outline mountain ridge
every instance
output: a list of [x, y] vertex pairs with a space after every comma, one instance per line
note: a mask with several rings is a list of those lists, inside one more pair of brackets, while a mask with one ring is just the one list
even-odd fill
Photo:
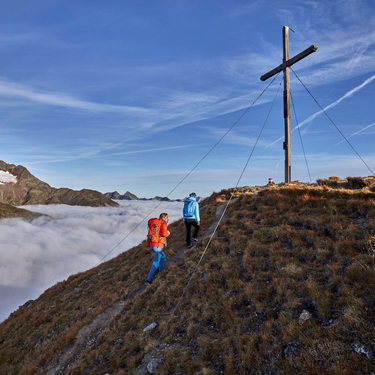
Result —
[[0, 203], [16, 206], [43, 204], [61, 204], [99, 207], [100, 206], [118, 206], [118, 204], [106, 197], [101, 193], [94, 190], [84, 189], [77, 191], [67, 188], [54, 188], [34, 176], [24, 167], [20, 165], [8, 164], [0, 160], [0, 170], [2, 178], [0, 181]]
[[112, 192], [108, 192], [103, 194], [110, 199], [121, 200], [151, 200], [166, 201], [171, 202], [176, 201], [178, 202], [183, 201], [187, 198], [181, 199], [173, 199], [173, 200], [167, 197], [164, 197], [156, 196], [153, 198], [139, 198], [134, 194], [128, 191], [126, 193], [122, 194], [121, 194], [116, 191]]

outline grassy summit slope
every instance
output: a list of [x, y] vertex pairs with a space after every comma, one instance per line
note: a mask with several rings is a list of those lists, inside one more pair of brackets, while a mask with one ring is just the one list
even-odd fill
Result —
[[[69, 374], [121, 374], [142, 373], [152, 354], [158, 364], [157, 374], [195, 374], [287, 374], [291, 373], [326, 374], [367, 374], [375, 370], [375, 194], [372, 187], [357, 189], [332, 188], [320, 180], [321, 186], [294, 184], [267, 187], [262, 189], [242, 188], [235, 193], [237, 200], [231, 204], [204, 258], [174, 316], [170, 315], [205, 247], [208, 236], [195, 249], [179, 253], [184, 241], [184, 227], [181, 221], [170, 226], [172, 233], [166, 253], [170, 267], [162, 277], [158, 276], [152, 286], [140, 288], [151, 264], [151, 257], [143, 244], [92, 270], [76, 275], [48, 290], [36, 301], [20, 309], [0, 326], [0, 360], [2, 373], [45, 373], [57, 363], [66, 349], [75, 342], [80, 328], [118, 301], [124, 301], [117, 314], [85, 347], [63, 372]], [[216, 208], [229, 198], [232, 191], [225, 190], [203, 201], [202, 222], [206, 229], [214, 220]], [[153, 322], [159, 323], [154, 330], [143, 332], [143, 328]], [[165, 328], [162, 340], [158, 340]]]

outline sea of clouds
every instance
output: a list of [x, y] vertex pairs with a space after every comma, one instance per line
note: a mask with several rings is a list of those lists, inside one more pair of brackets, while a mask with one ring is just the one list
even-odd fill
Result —
[[[158, 217], [161, 212], [168, 212], [170, 223], [181, 218], [183, 203], [179, 202], [161, 202], [153, 201], [118, 201], [121, 207], [89, 207], [58, 205], [40, 205], [21, 207], [31, 211], [49, 215], [35, 219], [30, 222], [20, 219], [0, 219], [0, 322], [7, 318], [10, 313], [14, 311], [28, 300], [37, 298], [45, 290], [60, 281], [64, 280], [71, 275], [94, 267], [120, 242], [119, 246], [112, 251], [104, 261], [116, 256], [143, 241], [147, 234], [147, 218]], [[140, 226], [130, 235], [129, 234], [138, 224]], [[139, 224], [146, 216], [145, 222]], [[156, 206], [155, 211], [149, 215]]]

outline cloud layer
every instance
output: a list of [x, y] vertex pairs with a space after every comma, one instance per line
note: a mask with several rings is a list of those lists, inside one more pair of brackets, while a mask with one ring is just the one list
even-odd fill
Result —
[[[94, 266], [104, 257], [138, 225], [160, 202], [156, 201], [120, 201], [121, 206], [117, 208], [97, 208], [59, 205], [39, 206], [27, 206], [28, 210], [45, 214], [50, 217], [42, 217], [29, 222], [19, 219], [4, 219], [0, 221], [0, 298], [1, 302], [0, 311], [0, 321], [4, 319], [20, 305], [24, 303], [29, 299], [34, 299], [49, 287], [73, 274], [86, 270]], [[117, 247], [106, 259], [107, 260], [140, 243], [145, 238], [147, 231], [147, 219]], [[149, 217], [156, 217], [162, 212], [168, 212], [171, 222], [181, 218], [182, 202], [163, 202]]]

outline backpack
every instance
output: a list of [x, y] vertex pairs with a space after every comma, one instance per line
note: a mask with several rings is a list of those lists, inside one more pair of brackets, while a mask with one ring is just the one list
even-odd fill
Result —
[[160, 220], [156, 218], [151, 218], [153, 219], [149, 219], [148, 224], [148, 231], [147, 238], [150, 242], [155, 243], [159, 242], [160, 236], [160, 232], [161, 222]]
[[194, 203], [196, 203], [192, 200], [188, 200], [190, 199], [186, 200], [185, 199], [183, 210], [183, 217], [186, 218], [193, 218], [194, 216]]

